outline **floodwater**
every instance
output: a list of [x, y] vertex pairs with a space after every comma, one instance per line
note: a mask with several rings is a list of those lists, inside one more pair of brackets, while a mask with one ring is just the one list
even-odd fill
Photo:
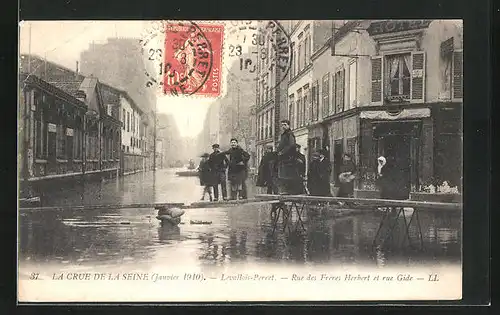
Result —
[[[152, 209], [21, 211], [19, 218], [19, 269], [45, 265], [68, 270], [100, 266], [112, 268], [119, 266], [153, 266], [173, 264], [205, 266], [220, 266], [245, 263], [306, 265], [350, 265], [377, 266], [460, 263], [461, 257], [461, 214], [447, 211], [422, 211], [410, 228], [410, 241], [404, 234], [404, 228], [399, 224], [383, 246], [374, 246], [373, 242], [383, 215], [382, 211], [369, 211], [359, 214], [337, 214], [331, 211], [309, 211], [303, 215], [305, 230], [300, 228], [283, 231], [281, 221], [273, 234], [269, 205], [249, 205], [236, 207], [199, 209], [187, 209], [180, 226], [162, 226], [156, 218], [156, 211]], [[121, 204], [163, 202], [193, 202], [200, 199], [202, 190], [196, 177], [176, 177], [174, 169], [156, 171], [155, 177], [152, 172], [134, 174], [122, 178], [90, 183], [47, 188], [43, 201], [44, 205]], [[417, 236], [418, 221], [423, 235], [422, 244]], [[250, 197], [256, 189], [249, 184]], [[208, 224], [194, 224], [190, 221], [204, 221]]]

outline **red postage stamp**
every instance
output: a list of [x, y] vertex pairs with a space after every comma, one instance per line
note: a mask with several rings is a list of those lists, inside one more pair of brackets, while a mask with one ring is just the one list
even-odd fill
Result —
[[224, 30], [224, 24], [218, 24], [174, 21], [176, 22], [166, 22], [165, 29], [164, 69], [163, 78], [163, 93], [167, 95], [193, 95], [207, 97], [217, 97], [221, 95], [222, 75], [222, 61]]

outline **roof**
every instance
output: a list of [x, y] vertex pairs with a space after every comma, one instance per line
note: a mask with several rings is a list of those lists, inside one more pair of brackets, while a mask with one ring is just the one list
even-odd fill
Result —
[[47, 82], [49, 83], [71, 95], [75, 96], [77, 91], [80, 89], [80, 85], [82, 84], [83, 80], [73, 80], [75, 81], [57, 82]]

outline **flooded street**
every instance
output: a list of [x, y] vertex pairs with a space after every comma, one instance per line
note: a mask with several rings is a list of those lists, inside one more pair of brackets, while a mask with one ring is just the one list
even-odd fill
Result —
[[[37, 211], [20, 213], [19, 242], [20, 269], [36, 266], [66, 270], [101, 267], [111, 268], [128, 266], [131, 270], [138, 268], [160, 266], [164, 264], [183, 266], [212, 267], [236, 264], [256, 264], [325, 265], [340, 266], [345, 265], [378, 266], [459, 263], [461, 255], [460, 214], [437, 211], [424, 211], [420, 215], [424, 244], [424, 251], [413, 250], [395, 237], [392, 243], [396, 245], [378, 249], [371, 246], [383, 213], [370, 211], [364, 214], [336, 216], [329, 212], [309, 212], [303, 217], [307, 231], [283, 231], [279, 228], [273, 234], [270, 213], [270, 205], [248, 205], [235, 207], [200, 209], [187, 209], [179, 227], [161, 226], [156, 217], [156, 210], [150, 209], [87, 210]], [[51, 199], [44, 200], [44, 206], [60, 205], [150, 203], [154, 200], [158, 202], [191, 202], [199, 200], [201, 192], [197, 177], [177, 177], [174, 170], [159, 170], [156, 175], [153, 191], [153, 173], [141, 173], [97, 183], [88, 183], [83, 187], [63, 187], [60, 191], [50, 192]], [[194, 224], [190, 221], [208, 221], [212, 224]], [[416, 232], [410, 228], [410, 234], [414, 236]], [[249, 184], [250, 196], [254, 192]]]

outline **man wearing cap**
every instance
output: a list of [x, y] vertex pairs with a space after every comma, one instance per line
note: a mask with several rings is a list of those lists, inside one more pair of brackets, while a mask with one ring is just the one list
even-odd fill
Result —
[[[226, 170], [228, 166], [229, 162], [227, 156], [220, 151], [220, 144], [213, 144], [212, 147], [213, 151], [209, 157], [209, 163], [211, 168], [214, 172], [215, 176], [213, 189], [214, 191], [214, 200], [218, 201], [220, 197], [225, 200], [227, 200], [226, 175]], [[219, 194], [219, 189], [218, 191], [219, 184], [221, 187], [221, 196]]]

